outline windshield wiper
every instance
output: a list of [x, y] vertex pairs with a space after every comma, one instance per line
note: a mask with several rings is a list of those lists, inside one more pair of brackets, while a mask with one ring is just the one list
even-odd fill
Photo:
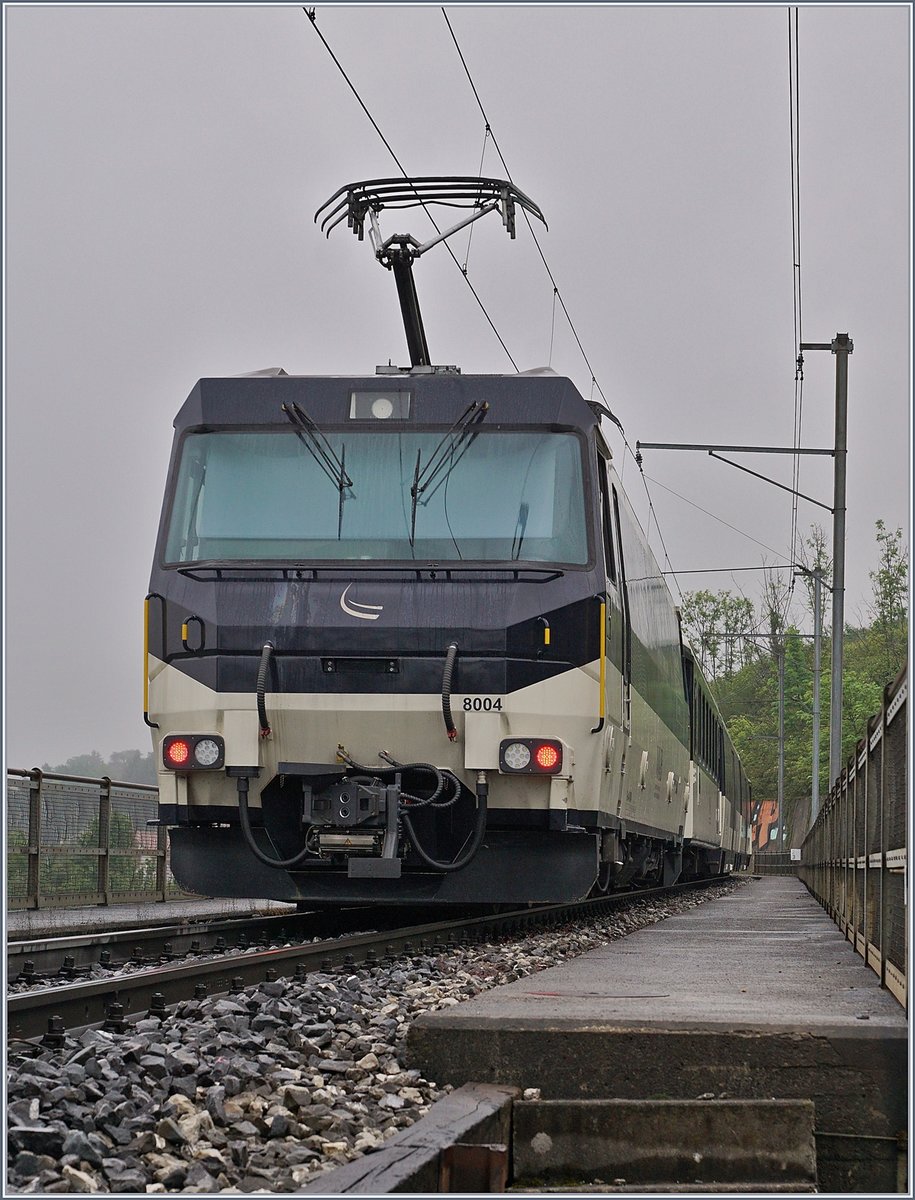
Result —
[[323, 433], [315, 423], [298, 404], [294, 403], [281, 405], [282, 410], [292, 424], [299, 439], [307, 448], [323, 471], [337, 487], [353, 488], [353, 481], [346, 473], [343, 462]]
[[198, 508], [205, 480], [206, 470], [206, 464], [198, 460], [190, 463], [189, 474], [193, 492], [191, 500], [188, 506], [188, 522], [185, 535], [183, 551], [188, 560], [192, 559], [194, 553], [198, 548], [200, 540], [196, 530], [198, 517]]
[[354, 488], [353, 482], [345, 470], [345, 444], [341, 444], [341, 453], [339, 457], [326, 437], [316, 424], [296, 402], [281, 405], [282, 410], [293, 425], [296, 435], [337, 489], [339, 494], [338, 509], [338, 541], [342, 535], [342, 521], [345, 490]]
[[512, 560], [517, 560], [520, 558], [521, 548], [526, 528], [529, 512], [529, 505], [525, 502], [521, 502], [519, 509], [519, 514], [515, 532], [513, 539], [511, 556]]
[[[411, 502], [410, 546], [414, 547], [417, 507], [420, 502], [427, 504], [448, 478], [479, 433], [477, 428], [485, 418], [489, 406], [488, 402], [473, 401], [444, 435], [421, 470], [421, 451], [418, 451], [413, 483], [410, 490]], [[436, 480], [437, 482], [424, 501], [420, 499]]]

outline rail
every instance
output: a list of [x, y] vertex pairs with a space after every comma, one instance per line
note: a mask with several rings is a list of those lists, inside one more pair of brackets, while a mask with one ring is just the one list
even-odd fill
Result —
[[169, 872], [166, 828], [148, 826], [157, 816], [157, 787], [149, 785], [51, 773], [37, 769], [27, 770], [7, 769], [7, 897], [9, 910], [113, 904], [135, 901], [164, 901], [186, 897]]
[[894, 682], [885, 689], [882, 711], [868, 721], [866, 732], [843, 769], [803, 845], [799, 877], [902, 1006], [907, 1004], [907, 775], [907, 667], [903, 668]]

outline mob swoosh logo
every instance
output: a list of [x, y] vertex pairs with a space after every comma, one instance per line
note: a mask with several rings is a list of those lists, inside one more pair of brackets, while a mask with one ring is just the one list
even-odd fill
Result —
[[340, 607], [346, 614], [365, 620], [377, 620], [383, 610], [383, 605], [375, 605], [363, 604], [355, 601], [347, 602], [346, 596], [352, 584], [348, 584], [341, 595], [340, 600]]

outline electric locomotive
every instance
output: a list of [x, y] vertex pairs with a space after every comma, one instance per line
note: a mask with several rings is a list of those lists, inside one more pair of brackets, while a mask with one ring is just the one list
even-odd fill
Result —
[[484, 904], [564, 901], [627, 885], [719, 873], [747, 863], [750, 791], [717, 712], [697, 742], [704, 680], [683, 641], [674, 604], [616, 474], [601, 426], [602, 409], [551, 370], [487, 377], [431, 365], [413, 283], [412, 262], [454, 229], [423, 245], [407, 234], [381, 241], [378, 212], [420, 202], [471, 206], [471, 220], [497, 209], [513, 236], [516, 206], [542, 220], [536, 205], [505, 180], [373, 180], [337, 192], [325, 224], [346, 219], [360, 237], [367, 223], [377, 259], [395, 274], [412, 364], [357, 377], [293, 376], [281, 370], [198, 381], [179, 413], [146, 609], [147, 716], [158, 758], [159, 819], [169, 827], [172, 871], [182, 887], [208, 895], [272, 898], [320, 905], [358, 902]]

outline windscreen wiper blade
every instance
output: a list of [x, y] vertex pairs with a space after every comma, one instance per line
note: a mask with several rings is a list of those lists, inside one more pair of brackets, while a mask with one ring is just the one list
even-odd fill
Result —
[[341, 455], [337, 455], [327, 438], [316, 424], [296, 402], [281, 405], [282, 410], [293, 425], [296, 435], [309, 451], [319, 466], [338, 490], [338, 541], [342, 536], [342, 522], [346, 489], [352, 489], [353, 483], [345, 468], [345, 444], [341, 445]]
[[513, 539], [511, 556], [512, 560], [516, 560], [520, 559], [521, 549], [526, 529], [529, 513], [529, 506], [527, 502], [521, 502], [519, 510], [519, 514], [515, 532]]
[[188, 507], [188, 522], [185, 534], [183, 551], [187, 559], [191, 559], [199, 544], [200, 540], [196, 530], [197, 522], [199, 518], [198, 509], [203, 488], [205, 482], [206, 466], [205, 462], [196, 461], [191, 463], [189, 473], [193, 489], [191, 501]]
[[353, 482], [345, 470], [344, 462], [337, 454], [326, 437], [317, 425], [296, 402], [280, 406], [292, 425], [299, 439], [306, 447], [324, 472], [338, 489], [353, 488]]
[[[437, 484], [422, 503], [427, 503], [449, 476], [475, 439], [479, 431], [476, 427], [484, 420], [489, 408], [488, 402], [473, 401], [444, 435], [421, 470], [421, 451], [418, 451], [413, 483], [410, 490], [411, 500], [411, 515], [410, 546], [414, 546], [417, 508], [421, 497], [438, 478]], [[455, 459], [455, 453], [459, 448], [460, 452]]]
[[[422, 495], [442, 472], [447, 463], [450, 472], [473, 442], [477, 432], [474, 428], [484, 420], [489, 407], [488, 402], [473, 401], [441, 439], [416, 481], [417, 497]], [[466, 444], [457, 459], [453, 458], [454, 453], [466, 440]], [[437, 488], [430, 492], [429, 499], [434, 493]]]

